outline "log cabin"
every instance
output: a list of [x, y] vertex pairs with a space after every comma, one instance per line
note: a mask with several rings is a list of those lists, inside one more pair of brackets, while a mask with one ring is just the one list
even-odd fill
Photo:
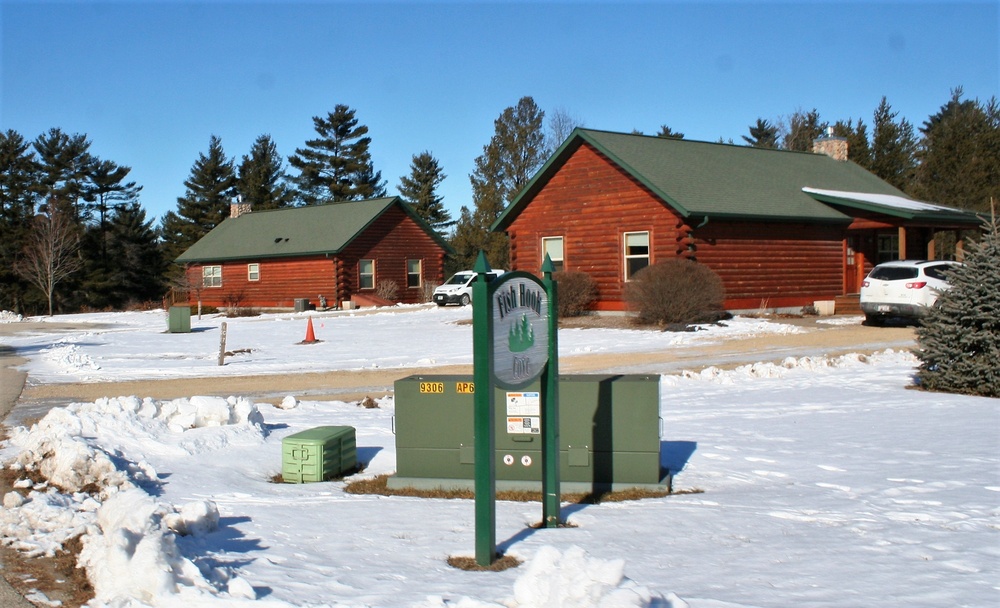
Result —
[[[244, 202], [233, 203], [229, 217], [174, 260], [184, 266], [189, 302], [221, 308], [239, 307], [281, 309], [301, 307], [348, 308], [373, 304], [426, 302], [433, 286], [442, 283], [445, 257], [451, 250], [448, 244], [399, 197], [391, 197], [253, 212]], [[389, 301], [383, 296], [395, 285], [396, 296]]]
[[512, 269], [537, 272], [547, 254], [557, 270], [588, 273], [597, 283], [596, 311], [625, 311], [624, 286], [643, 267], [678, 256], [705, 264], [720, 276], [726, 292], [724, 306], [731, 311], [763, 310], [798, 311], [817, 302], [841, 301], [846, 309], [858, 293], [862, 279], [876, 263], [893, 259], [932, 259], [943, 255], [934, 248], [937, 231], [977, 230], [982, 220], [973, 213], [910, 199], [904, 193], [847, 159], [847, 140], [828, 135], [817, 140], [812, 153], [758, 148], [577, 128], [553, 154], [490, 228], [508, 234]]

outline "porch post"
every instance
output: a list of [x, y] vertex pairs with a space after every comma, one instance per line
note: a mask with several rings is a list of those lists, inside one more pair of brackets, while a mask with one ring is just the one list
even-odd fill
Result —
[[898, 228], [898, 259], [903, 260], [907, 259], [906, 229], [903, 225]]
[[931, 260], [936, 260], [936, 247], [935, 238], [936, 232], [933, 228], [930, 231], [930, 237], [927, 242], [927, 246], [926, 259]]

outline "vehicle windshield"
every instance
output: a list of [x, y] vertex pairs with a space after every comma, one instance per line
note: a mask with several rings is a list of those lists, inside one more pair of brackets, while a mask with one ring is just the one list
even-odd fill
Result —
[[461, 285], [467, 283], [468, 281], [473, 275], [469, 273], [457, 273], [450, 278], [445, 284], [448, 285]]
[[876, 267], [871, 273], [870, 278], [880, 280], [891, 281], [912, 279], [918, 277], [918, 270], [913, 267], [888, 266], [884, 267]]

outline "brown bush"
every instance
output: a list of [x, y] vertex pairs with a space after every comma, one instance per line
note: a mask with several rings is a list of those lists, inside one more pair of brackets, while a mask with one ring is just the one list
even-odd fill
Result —
[[597, 288], [596, 283], [590, 275], [583, 272], [566, 271], [554, 273], [553, 278], [557, 282], [558, 316], [560, 318], [579, 316], [587, 313], [597, 296]]
[[[245, 292], [241, 291], [231, 291], [226, 293], [223, 298], [225, 310], [225, 316], [229, 318], [252, 317], [259, 316], [260, 311], [255, 308], [245, 304], [246, 298]], [[204, 306], [202, 311], [204, 314]]]
[[721, 279], [714, 271], [699, 263], [678, 258], [648, 266], [640, 271], [626, 284], [625, 297], [630, 306], [637, 314], [637, 322], [644, 324], [657, 324], [663, 326], [714, 322], [724, 317], [723, 305], [724, 291]]
[[398, 297], [399, 287], [395, 281], [391, 280], [380, 280], [376, 286], [376, 295], [380, 298], [390, 301], [396, 301]]

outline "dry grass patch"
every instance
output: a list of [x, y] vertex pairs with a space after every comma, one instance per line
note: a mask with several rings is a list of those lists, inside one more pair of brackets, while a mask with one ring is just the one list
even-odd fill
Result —
[[447, 559], [447, 563], [451, 566], [455, 568], [467, 571], [484, 572], [500, 572], [520, 565], [523, 561], [513, 556], [498, 554], [496, 559], [488, 566], [480, 566], [474, 557], [458, 557], [452, 556]]
[[[7, 581], [20, 595], [27, 595], [33, 592], [40, 592], [53, 602], [61, 602], [60, 606], [67, 608], [77, 608], [94, 598], [94, 591], [83, 569], [76, 566], [82, 545], [79, 535], [63, 543], [62, 550], [52, 557], [30, 557], [10, 547], [0, 545], [0, 561], [3, 565], [2, 574]], [[40, 475], [25, 471], [15, 471], [5, 467], [0, 470], [0, 497], [14, 490], [26, 497], [31, 488], [14, 488], [13, 483], [21, 479], [29, 478], [36, 484], [44, 481]]]
[[[475, 499], [475, 493], [470, 489], [437, 489], [389, 488], [387, 484], [390, 475], [384, 474], [377, 477], [349, 482], [344, 491], [353, 494], [373, 494], [391, 496], [450, 499]], [[621, 502], [663, 497], [675, 494], [683, 494], [702, 493], [702, 490], [696, 489], [672, 492], [667, 489], [654, 489], [633, 488], [624, 490], [609, 492], [571, 493], [560, 493], [561, 501], [573, 504], [599, 504], [605, 502]], [[516, 502], [542, 502], [542, 493], [537, 491], [497, 491], [496, 496], [497, 500]]]

